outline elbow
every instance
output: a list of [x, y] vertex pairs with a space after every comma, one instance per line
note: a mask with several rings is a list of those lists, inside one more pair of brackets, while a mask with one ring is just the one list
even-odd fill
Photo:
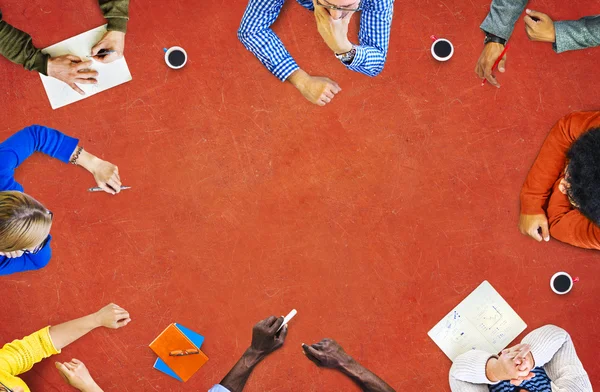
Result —
[[239, 41], [246, 47], [248, 46], [248, 43], [250, 39], [251, 34], [244, 26], [240, 26], [240, 27], [237, 32], [237, 36]]

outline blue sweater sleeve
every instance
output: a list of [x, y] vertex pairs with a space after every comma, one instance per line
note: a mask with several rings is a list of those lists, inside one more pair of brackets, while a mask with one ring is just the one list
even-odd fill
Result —
[[49, 263], [51, 256], [51, 249], [50, 245], [51, 241], [51, 235], [49, 240], [41, 250], [36, 254], [25, 254], [20, 257], [14, 258], [8, 258], [4, 256], [0, 256], [0, 276], [9, 275], [14, 273], [40, 269], [44, 267]]
[[14, 171], [20, 164], [36, 151], [41, 152], [67, 163], [76, 147], [79, 141], [56, 130], [38, 125], [33, 125], [23, 129], [16, 133], [0, 144], [0, 191], [5, 190], [16, 190], [23, 191], [22, 187], [14, 180]]

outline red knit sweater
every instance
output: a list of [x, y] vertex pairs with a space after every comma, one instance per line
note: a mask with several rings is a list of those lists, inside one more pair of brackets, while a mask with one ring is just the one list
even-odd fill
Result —
[[600, 228], [571, 206], [567, 196], [558, 191], [558, 185], [563, 176], [566, 163], [566, 154], [572, 143], [582, 134], [595, 127], [600, 127], [600, 112], [576, 112], [566, 116], [557, 122], [548, 135], [532, 167], [522, 188], [520, 197], [521, 203], [521, 214], [535, 215], [545, 213], [543, 208], [547, 206], [546, 211], [549, 222], [551, 236], [563, 242], [576, 246], [589, 249], [600, 249]]

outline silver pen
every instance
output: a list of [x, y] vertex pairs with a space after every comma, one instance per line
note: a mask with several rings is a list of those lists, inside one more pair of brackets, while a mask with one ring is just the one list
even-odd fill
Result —
[[[97, 192], [102, 191], [104, 190], [100, 187], [93, 187], [88, 189], [88, 192]], [[124, 190], [131, 189], [131, 186], [122, 186], [121, 185], [120, 190]]]

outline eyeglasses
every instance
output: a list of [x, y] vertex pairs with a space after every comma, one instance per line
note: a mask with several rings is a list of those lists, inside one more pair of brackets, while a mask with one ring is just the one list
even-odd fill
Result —
[[13, 390], [9, 388], [1, 382], [0, 383], [0, 392], [13, 392]]
[[184, 350], [178, 350], [172, 351], [168, 354], [171, 356], [184, 356], [196, 354], [199, 354], [199, 350], [195, 349], [188, 349]]
[[363, 4], [359, 3], [358, 7], [354, 8], [342, 7], [340, 7], [327, 3], [327, 0], [322, 0], [326, 2], [324, 4], [321, 0], [317, 0], [317, 5], [322, 7], [325, 8], [333, 10], [351, 12], [356, 12], [361, 10], [362, 9], [361, 5]]
[[[44, 240], [44, 241], [37, 246], [31, 251], [27, 250], [28, 249], [23, 250], [24, 255], [25, 254], [36, 254], [40, 252], [46, 245], [49, 241], [50, 239], [50, 235], [48, 235]], [[48, 210], [47, 212], [50, 216], [51, 222], [53, 219], [53, 212]]]

